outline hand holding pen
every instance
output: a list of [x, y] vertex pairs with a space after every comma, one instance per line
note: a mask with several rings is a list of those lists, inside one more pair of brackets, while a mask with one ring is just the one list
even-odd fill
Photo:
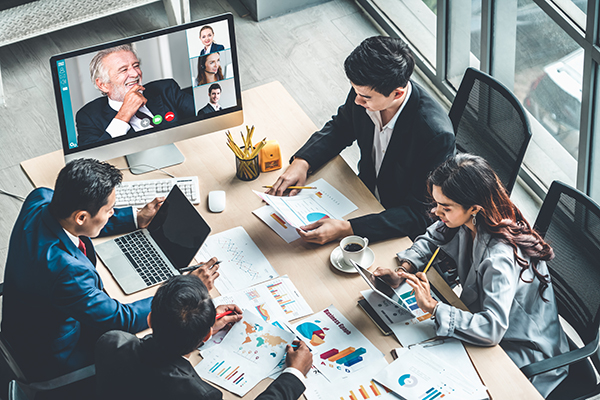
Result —
[[213, 333], [215, 333], [222, 329], [228, 325], [239, 321], [243, 318], [242, 313], [243, 313], [239, 306], [232, 304], [228, 304], [224, 305], [221, 305], [215, 308], [217, 313], [215, 322], [213, 326]]
[[201, 279], [208, 289], [209, 291], [213, 289], [214, 285], [214, 281], [219, 275], [218, 269], [220, 261], [219, 261], [214, 257], [205, 263], [201, 263], [196, 265], [183, 268], [179, 270], [180, 272], [193, 271], [189, 273], [196, 276]]

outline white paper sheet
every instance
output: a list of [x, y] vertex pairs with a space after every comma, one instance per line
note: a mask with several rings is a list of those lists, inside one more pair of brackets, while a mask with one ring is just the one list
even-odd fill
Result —
[[[416, 346], [410, 349], [404, 348], [397, 351], [399, 358], [375, 376], [375, 380], [405, 399], [416, 399], [420, 400], [438, 398], [468, 400], [477, 400], [488, 399], [485, 387], [478, 381], [472, 381], [466, 378], [451, 365], [452, 360], [444, 360], [436, 355], [436, 347], [427, 348]], [[471, 363], [470, 368], [474, 369]]]
[[332, 382], [341, 379], [346, 379], [358, 370], [368, 367], [371, 363], [385, 357], [382, 353], [355, 327], [332, 305], [322, 311], [311, 316], [293, 325], [299, 337], [306, 342], [313, 352], [313, 363], [326, 378]]
[[290, 243], [300, 238], [300, 237], [295, 228], [284, 220], [271, 205], [266, 205], [252, 212], [265, 223], [283, 239], [288, 243]]
[[241, 226], [210, 236], [206, 241], [195, 257], [198, 262], [204, 262], [213, 257], [217, 257], [221, 262], [219, 269], [220, 276], [215, 281], [215, 286], [221, 295], [242, 289], [278, 276], [277, 273], [244, 229]]
[[[292, 227], [297, 228], [317, 221], [326, 217], [337, 219], [342, 219], [344, 216], [357, 209], [356, 205], [323, 179], [320, 179], [310, 185], [317, 187], [317, 189], [311, 190], [304, 189], [299, 195], [290, 197], [286, 196], [282, 197], [268, 195], [257, 191], [253, 191], [275, 209], [277, 215], [287, 222]], [[266, 221], [259, 216], [264, 221], [270, 226], [271, 221]]]
[[244, 319], [234, 325], [220, 344], [205, 352], [205, 358], [194, 368], [202, 378], [214, 383], [229, 391], [240, 396], [244, 395], [263, 379], [267, 377], [280, 362], [284, 356], [287, 344], [291, 344], [295, 339], [295, 335], [266, 323], [249, 311], [244, 310]]

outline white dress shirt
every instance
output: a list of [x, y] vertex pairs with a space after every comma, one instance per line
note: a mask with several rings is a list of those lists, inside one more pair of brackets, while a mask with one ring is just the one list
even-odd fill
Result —
[[[142, 126], [141, 121], [143, 121], [134, 115], [128, 123], [119, 119], [114, 118], [111, 122], [106, 128], [106, 132], [113, 138], [125, 135], [132, 126], [136, 132], [138, 131], [152, 128], [152, 126], [150, 125], [146, 127]], [[108, 101], [109, 106], [114, 110], [118, 112], [122, 106], [124, 102], [119, 102], [109, 98]], [[144, 105], [137, 110], [148, 116], [149, 119], [153, 119], [154, 114]]]
[[[406, 95], [404, 100], [398, 110], [386, 125], [384, 127], [382, 121], [381, 112], [379, 111], [374, 112], [366, 109], [366, 112], [374, 123], [374, 138], [372, 156], [374, 163], [376, 175], [378, 175], [394, 129], [395, 125], [400, 114], [407, 103], [412, 91], [412, 86], [410, 82], [408, 82]], [[380, 201], [377, 187], [375, 189], [375, 196]]]

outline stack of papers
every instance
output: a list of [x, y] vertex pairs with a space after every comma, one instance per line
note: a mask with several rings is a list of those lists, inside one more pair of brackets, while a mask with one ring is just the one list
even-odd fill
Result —
[[356, 205], [323, 179], [310, 184], [318, 189], [304, 189], [299, 195], [290, 197], [286, 196], [282, 197], [268, 195], [257, 191], [253, 192], [269, 204], [252, 212], [257, 216], [277, 233], [281, 237], [289, 243], [299, 238], [296, 228], [310, 224], [324, 218], [342, 219], [346, 215], [357, 209]]

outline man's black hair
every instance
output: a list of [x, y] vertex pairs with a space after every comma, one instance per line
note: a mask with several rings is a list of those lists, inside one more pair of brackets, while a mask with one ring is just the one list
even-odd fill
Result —
[[344, 66], [347, 77], [355, 85], [369, 87], [387, 97], [398, 87], [406, 87], [414, 68], [414, 58], [409, 48], [401, 39], [379, 36], [366, 38], [345, 60]]
[[215, 83], [211, 84], [208, 91], [210, 97], [211, 92], [216, 89], [218, 89], [222, 91], [221, 87], [218, 83]]
[[54, 193], [49, 208], [53, 216], [58, 219], [68, 218], [74, 212], [82, 210], [89, 212], [93, 218], [102, 207], [108, 203], [108, 198], [114, 189], [122, 180], [122, 173], [116, 168], [110, 164], [93, 159], [78, 159], [70, 162], [60, 171], [55, 184]]
[[151, 321], [153, 332], [153, 336], [165, 354], [185, 355], [196, 349], [209, 332], [216, 319], [216, 310], [205, 285], [198, 277], [191, 275], [178, 275], [170, 279], [159, 288], [153, 299], [151, 309]]

